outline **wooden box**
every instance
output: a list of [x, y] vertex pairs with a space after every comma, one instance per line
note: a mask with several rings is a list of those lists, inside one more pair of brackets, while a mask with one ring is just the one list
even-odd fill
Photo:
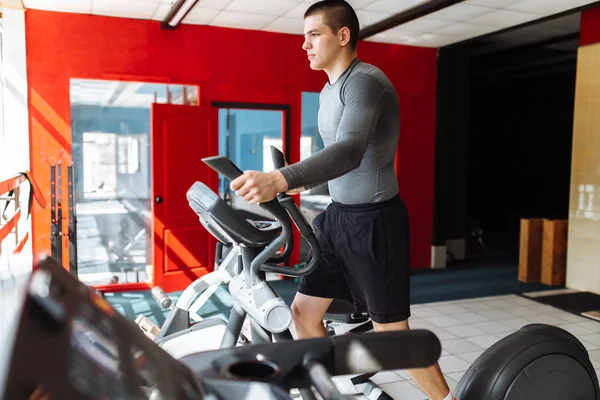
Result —
[[543, 220], [542, 266], [541, 281], [547, 285], [564, 285], [566, 281], [567, 240], [567, 232], [568, 220]]
[[543, 231], [543, 219], [539, 218], [521, 219], [520, 234], [519, 270], [519, 281], [527, 283], [536, 283], [540, 282], [541, 276], [542, 247]]

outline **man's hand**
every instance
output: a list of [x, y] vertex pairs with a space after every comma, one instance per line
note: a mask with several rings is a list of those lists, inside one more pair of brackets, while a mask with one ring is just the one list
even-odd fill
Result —
[[242, 198], [250, 204], [255, 204], [267, 202], [272, 200], [276, 197], [278, 193], [284, 192], [288, 190], [288, 184], [284, 176], [277, 170], [267, 173], [256, 171], [246, 171], [240, 176], [231, 182], [230, 187], [238, 196]]
[[305, 191], [305, 188], [303, 187], [299, 187], [299, 188], [288, 190], [287, 189], [286, 194], [291, 195], [293, 195], [301, 193]]

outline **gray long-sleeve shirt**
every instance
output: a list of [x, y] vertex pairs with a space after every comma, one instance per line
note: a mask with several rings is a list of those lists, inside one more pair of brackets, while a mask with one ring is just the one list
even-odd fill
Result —
[[325, 148], [298, 163], [279, 169], [288, 182], [289, 189], [301, 187], [310, 188], [328, 182], [330, 195], [334, 201], [346, 204], [361, 204], [379, 202], [390, 199], [398, 193], [398, 185], [394, 169], [394, 161], [399, 135], [400, 123], [398, 98], [394, 87], [382, 71], [378, 68], [355, 58], [347, 69], [333, 84], [327, 83], [320, 93], [318, 119], [318, 128], [324, 143]]

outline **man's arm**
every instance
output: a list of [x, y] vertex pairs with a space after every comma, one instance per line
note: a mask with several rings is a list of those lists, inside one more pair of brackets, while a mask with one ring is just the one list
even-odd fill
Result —
[[384, 93], [379, 83], [372, 77], [366, 74], [357, 74], [350, 77], [346, 83], [343, 95], [345, 106], [338, 128], [336, 143], [330, 145], [298, 163], [279, 169], [287, 182], [290, 190], [300, 187], [317, 186], [328, 181], [339, 177], [359, 167], [362, 159], [367, 148], [368, 140], [375, 128], [379, 114], [378, 104]]

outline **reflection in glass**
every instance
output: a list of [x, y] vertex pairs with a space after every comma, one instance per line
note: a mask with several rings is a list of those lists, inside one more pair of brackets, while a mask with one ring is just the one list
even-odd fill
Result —
[[79, 279], [87, 284], [98, 284], [152, 282], [151, 247], [152, 218], [150, 197], [151, 191], [150, 107], [152, 103], [163, 103], [192, 105], [197, 104], [197, 87], [137, 82], [71, 79], [70, 87], [74, 182], [74, 197], [77, 220], [77, 258]]

